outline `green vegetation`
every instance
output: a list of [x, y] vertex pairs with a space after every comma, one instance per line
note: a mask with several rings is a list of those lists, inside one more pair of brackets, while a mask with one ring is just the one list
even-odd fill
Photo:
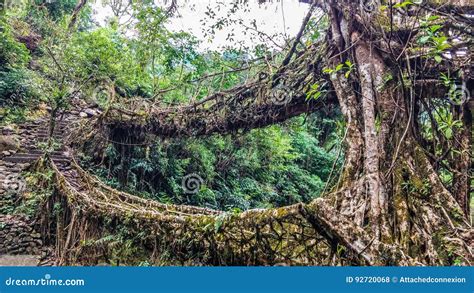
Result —
[[30, 83], [30, 71], [26, 68], [31, 57], [25, 45], [19, 42], [13, 33], [13, 28], [4, 18], [0, 18], [0, 106], [0, 116], [5, 116], [9, 118], [21, 117], [23, 106], [34, 96], [33, 89]]
[[[55, 111], [69, 107], [70, 98], [79, 98], [106, 109], [114, 92], [115, 97], [125, 102], [142, 98], [167, 105], [198, 100], [218, 91], [224, 90], [243, 82], [258, 72], [259, 64], [252, 66], [253, 61], [273, 54], [273, 49], [260, 45], [251, 50], [229, 48], [219, 52], [214, 51], [200, 52], [198, 39], [187, 33], [166, 30], [167, 15], [150, 1], [133, 4], [136, 20], [134, 26], [135, 35], [131, 37], [117, 19], [113, 19], [104, 27], [97, 27], [91, 20], [91, 10], [88, 6], [82, 11], [78, 28], [71, 32], [67, 23], [77, 1], [56, 1], [52, 3], [37, 0], [24, 11], [12, 11], [2, 21], [2, 34], [0, 56], [0, 106], [5, 117], [1, 123], [8, 123], [36, 110], [43, 103]], [[82, 163], [112, 186], [163, 202], [195, 205], [227, 210], [241, 210], [288, 205], [299, 202], [307, 202], [319, 196], [329, 182], [336, 182], [343, 158], [336, 156], [342, 137], [337, 134], [339, 114], [334, 112], [330, 118], [323, 119], [315, 114], [296, 118], [283, 124], [247, 132], [201, 138], [162, 140], [158, 138], [146, 147], [136, 146], [129, 149], [125, 158], [119, 144], [109, 143], [101, 165], [92, 157]], [[198, 174], [203, 183], [197, 193], [187, 194], [182, 188], [182, 178], [188, 174]], [[319, 39], [320, 26], [312, 21], [306, 43]], [[325, 92], [315, 84], [307, 99], [319, 99]], [[23, 28], [14, 33], [13, 25]], [[275, 55], [275, 61], [285, 56]], [[248, 66], [249, 70], [234, 70]]]
[[[298, 31], [268, 33], [256, 21], [239, 19], [239, 14], [250, 12], [250, 1], [219, 1], [206, 7], [201, 36], [177, 30], [172, 24], [180, 9], [178, 1], [101, 1], [113, 13], [103, 23], [95, 20], [93, 7], [100, 1], [60, 0], [8, 1], [0, 13], [0, 124], [2, 131], [0, 144], [1, 178], [19, 171], [29, 187], [23, 190], [19, 184], [0, 188], [3, 199], [0, 214], [17, 214], [41, 221], [44, 244], [54, 246], [60, 265], [109, 263], [142, 265], [171, 264], [218, 265], [472, 265], [472, 232], [468, 217], [472, 212], [472, 80], [470, 57], [472, 42], [472, 6], [406, 1], [391, 4], [378, 1], [317, 1], [308, 6]], [[217, 37], [224, 29], [233, 45], [206, 50], [203, 43]], [[237, 28], [244, 34], [255, 34], [251, 41], [239, 42]], [[272, 2], [255, 0], [254, 6]]]
[[[104, 26], [97, 26], [92, 20], [92, 9], [89, 3], [81, 10], [77, 28], [71, 31], [68, 25], [77, 1], [71, 0], [49, 2], [37, 0], [8, 11], [0, 17], [0, 107], [1, 125], [36, 116], [34, 112], [47, 106], [55, 111], [70, 107], [70, 98], [79, 98], [106, 110], [114, 98], [124, 103], [143, 99], [165, 106], [200, 100], [212, 94], [245, 82], [266, 66], [270, 55], [277, 62], [283, 60], [284, 54], [262, 44], [249, 48], [228, 48], [221, 51], [200, 51], [200, 41], [188, 33], [167, 30], [168, 14], [151, 1], [136, 2], [129, 8], [134, 12], [133, 35], [115, 16]], [[344, 157], [337, 156], [343, 135], [344, 122], [337, 111], [323, 119], [317, 114], [296, 118], [279, 125], [247, 132], [201, 138], [163, 140], [156, 137], [147, 147], [135, 146], [123, 151], [124, 147], [113, 142], [108, 144], [100, 162], [91, 154], [85, 154], [85, 166], [92, 165], [92, 170], [112, 186], [164, 202], [198, 205], [227, 210], [280, 206], [313, 199], [337, 181]], [[439, 169], [440, 178], [447, 187], [451, 187], [453, 174], [446, 166], [460, 153], [455, 135], [463, 130], [461, 119], [452, 115], [449, 102], [434, 100], [422, 106], [419, 116], [422, 137], [431, 148], [433, 154], [441, 157]], [[438, 63], [442, 62], [443, 54], [450, 46], [437, 16], [427, 16], [420, 20], [421, 30], [414, 51], [428, 51], [427, 58], [433, 58]], [[308, 44], [320, 40], [322, 29], [327, 28], [327, 18], [321, 20], [310, 19], [301, 43]], [[440, 80], [449, 90], [448, 94], [452, 102], [463, 102], [462, 90], [454, 81], [458, 77], [440, 73]], [[333, 67], [323, 67], [323, 73], [330, 75], [341, 73], [349, 79], [358, 67], [348, 58]], [[196, 194], [187, 194], [182, 187], [182, 178], [188, 174], [197, 174], [203, 182]], [[318, 100], [327, 94], [326, 83], [308, 85], [307, 100]], [[218, 29], [239, 22], [218, 20], [205, 35], [210, 38]], [[392, 75], [386, 74], [382, 90], [395, 79]], [[377, 114], [376, 127], [379, 132], [383, 117]], [[412, 4], [404, 1], [399, 8], [408, 9]], [[425, 107], [437, 109], [430, 115]]]
[[[328, 152], [318, 140], [319, 134], [316, 126], [312, 129], [303, 124], [303, 118], [297, 118], [282, 126], [273, 126], [259, 130], [253, 130], [248, 133], [223, 136], [219, 135], [204, 139], [182, 139], [158, 141], [149, 149], [134, 148], [131, 161], [122, 161], [118, 150], [111, 144], [107, 150], [107, 163], [97, 171], [110, 185], [123, 188], [133, 193], [139, 192], [144, 196], [157, 199], [163, 202], [197, 205], [227, 210], [234, 209], [244, 210], [248, 208], [282, 206], [299, 202], [307, 202], [321, 194], [329, 177], [334, 160], [336, 160], [334, 152]], [[205, 181], [197, 194], [184, 194], [182, 187], [182, 177], [195, 173]], [[122, 174], [126, 174], [126, 180], [118, 181], [116, 174]], [[333, 143], [338, 141], [334, 135]]]

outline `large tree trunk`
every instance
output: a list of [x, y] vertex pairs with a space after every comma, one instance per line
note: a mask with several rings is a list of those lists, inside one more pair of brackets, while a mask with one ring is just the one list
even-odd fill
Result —
[[[358, 68], [347, 75], [343, 70], [332, 73], [331, 80], [347, 122], [348, 134], [346, 138], [347, 150], [345, 169], [342, 176], [342, 184], [334, 194], [335, 203], [342, 214], [352, 217], [354, 222], [372, 232], [374, 238], [388, 244], [392, 244], [417, 263], [433, 264], [449, 264], [456, 260], [466, 262], [472, 257], [468, 244], [464, 243], [462, 238], [463, 227], [467, 227], [468, 203], [466, 191], [469, 181], [467, 173], [457, 177], [455, 185], [464, 191], [457, 194], [457, 199], [444, 187], [423, 149], [418, 145], [414, 131], [414, 115], [415, 99], [418, 94], [413, 86], [403, 86], [402, 74], [397, 67], [387, 63], [380, 48], [390, 46], [377, 43], [363, 24], [370, 25], [370, 16], [357, 5], [346, 4], [344, 9], [338, 9], [338, 4], [334, 1], [328, 1], [327, 10], [331, 18], [329, 39], [332, 49], [327, 62], [333, 68], [350, 60]], [[469, 170], [469, 153], [463, 153], [467, 158], [460, 159], [461, 170]], [[463, 140], [462, 145], [464, 150], [470, 149], [470, 143]]]

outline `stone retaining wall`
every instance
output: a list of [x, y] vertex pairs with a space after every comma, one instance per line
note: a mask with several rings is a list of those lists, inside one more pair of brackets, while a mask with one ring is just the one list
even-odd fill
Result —
[[16, 255], [20, 254], [41, 255], [43, 244], [41, 238], [41, 234], [36, 232], [33, 227], [34, 225], [25, 218], [27, 217], [8, 215], [0, 215], [0, 254], [7, 254]]

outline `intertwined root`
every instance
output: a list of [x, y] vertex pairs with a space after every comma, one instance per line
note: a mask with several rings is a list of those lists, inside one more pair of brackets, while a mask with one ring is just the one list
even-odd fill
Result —
[[[379, 241], [368, 232], [352, 221], [355, 214], [346, 210], [345, 215], [336, 211], [338, 197], [357, 188], [333, 193], [325, 199], [319, 199], [307, 204], [300, 204], [276, 209], [258, 210], [250, 210], [239, 214], [216, 211], [197, 207], [162, 204], [151, 200], [147, 200], [112, 189], [80, 168], [76, 163], [72, 163], [71, 167], [51, 165], [56, 175], [58, 193], [53, 200], [64, 205], [61, 221], [57, 222], [58, 254], [62, 256], [62, 263], [79, 262], [90, 264], [107, 258], [119, 249], [117, 243], [111, 246], [100, 239], [115, 234], [125, 226], [128, 239], [135, 239], [140, 248], [140, 253], [134, 261], [140, 258], [158, 264], [165, 260], [187, 264], [212, 265], [323, 265], [364, 264], [373, 265], [394, 264], [399, 265], [422, 264], [444, 264], [441, 257], [434, 252], [442, 246], [427, 245], [426, 252], [432, 252], [425, 257], [413, 258], [408, 250], [396, 239], [386, 243]], [[431, 236], [419, 232], [426, 236], [417, 243], [419, 247], [433, 243]], [[469, 256], [465, 256], [465, 263], [469, 263]], [[460, 250], [455, 252], [463, 251], [464, 246], [460, 244]], [[419, 229], [417, 224], [413, 229]], [[89, 244], [96, 241], [94, 245]]]
[[[295, 265], [365, 264], [375, 264], [379, 262], [376, 255], [376, 250], [381, 248], [377, 241], [368, 237], [364, 231], [328, 208], [324, 200], [318, 200], [308, 205], [300, 204], [277, 209], [259, 210], [250, 210], [239, 214], [216, 211], [208, 209], [186, 206], [166, 205], [127, 194], [108, 187], [73, 163], [71, 167], [51, 166], [55, 170], [58, 193], [53, 200], [64, 205], [62, 218], [58, 223], [58, 252], [62, 257], [62, 262], [76, 261], [95, 262], [90, 258], [97, 253], [87, 252], [91, 247], [83, 246], [84, 240], [99, 239], [114, 232], [121, 226], [127, 227], [130, 237], [140, 235], [139, 243], [142, 247], [147, 260], [151, 259], [156, 262], [166, 253], [171, 253], [170, 259], [184, 263], [194, 262], [199, 264], [222, 265], [274, 265], [278, 264]], [[108, 253], [104, 252], [102, 259]]]

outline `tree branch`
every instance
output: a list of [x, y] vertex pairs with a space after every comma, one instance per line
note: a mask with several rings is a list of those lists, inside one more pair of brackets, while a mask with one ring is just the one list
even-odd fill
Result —
[[71, 19], [71, 20], [68, 27], [69, 31], [71, 31], [73, 29], [77, 22], [78, 17], [83, 8], [87, 3], [87, 0], [78, 0], [78, 2], [72, 14]]

